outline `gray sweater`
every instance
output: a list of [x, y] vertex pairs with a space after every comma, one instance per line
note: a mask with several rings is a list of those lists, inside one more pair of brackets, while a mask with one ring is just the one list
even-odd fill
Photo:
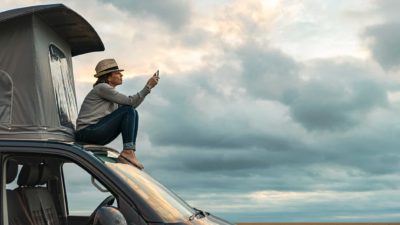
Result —
[[92, 124], [96, 124], [100, 119], [109, 114], [115, 110], [121, 105], [130, 105], [135, 108], [141, 104], [144, 99], [146, 95], [150, 93], [150, 89], [146, 87], [136, 94], [131, 96], [127, 96], [118, 92], [113, 87], [106, 83], [102, 83], [95, 86], [88, 94], [85, 98], [82, 104], [78, 117], [77, 121], [77, 125], [76, 132]]

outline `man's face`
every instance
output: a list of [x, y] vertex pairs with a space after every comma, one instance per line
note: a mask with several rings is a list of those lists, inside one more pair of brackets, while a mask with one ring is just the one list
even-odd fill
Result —
[[113, 86], [114, 87], [118, 85], [122, 84], [122, 78], [123, 76], [120, 71], [119, 73], [118, 71], [116, 72], [112, 72], [112, 74], [108, 77], [108, 81], [109, 85]]

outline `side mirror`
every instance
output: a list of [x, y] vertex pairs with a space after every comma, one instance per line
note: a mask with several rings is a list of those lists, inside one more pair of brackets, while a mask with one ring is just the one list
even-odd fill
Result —
[[108, 207], [102, 207], [99, 209], [97, 211], [94, 218], [93, 225], [127, 225], [127, 222], [125, 218], [120, 211], [116, 208], [111, 206], [106, 206]]

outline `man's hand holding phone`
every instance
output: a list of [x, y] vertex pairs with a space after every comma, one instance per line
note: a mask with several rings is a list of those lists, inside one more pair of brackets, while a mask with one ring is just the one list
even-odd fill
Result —
[[159, 70], [157, 70], [154, 74], [148, 81], [146, 85], [149, 89], [150, 89], [154, 88], [157, 85], [160, 78], [159, 77]]
[[159, 79], [159, 70], [157, 70], [154, 74], [154, 76], [158, 77]]

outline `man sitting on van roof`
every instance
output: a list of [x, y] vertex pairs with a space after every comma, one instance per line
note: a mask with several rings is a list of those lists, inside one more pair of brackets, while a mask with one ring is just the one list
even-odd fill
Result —
[[136, 109], [143, 101], [146, 95], [150, 93], [150, 90], [156, 86], [159, 80], [158, 73], [153, 75], [147, 82], [144, 88], [136, 94], [131, 96], [127, 96], [116, 91], [115, 87], [122, 84], [122, 73], [123, 69], [119, 69], [115, 59], [104, 59], [99, 62], [95, 68], [96, 74], [93, 76], [97, 78], [92, 90], [87, 95], [84, 100], [79, 113], [77, 121], [76, 141], [92, 144], [105, 145], [111, 142], [121, 133], [123, 141], [123, 149], [118, 159], [123, 162], [130, 163], [140, 169], [144, 168], [142, 164], [137, 158], [135, 154], [136, 146], [135, 146], [138, 129], [138, 113]]

